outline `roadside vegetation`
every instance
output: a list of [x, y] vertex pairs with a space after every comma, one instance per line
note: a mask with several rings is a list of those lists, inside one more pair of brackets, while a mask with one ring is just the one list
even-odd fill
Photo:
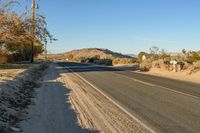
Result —
[[183, 71], [187, 71], [189, 75], [190, 74], [200, 71], [200, 51], [188, 51], [184, 49], [179, 53], [170, 53], [163, 49], [161, 50], [157, 47], [151, 47], [148, 53], [146, 52], [140, 52], [138, 56], [138, 61], [140, 64], [140, 70], [143, 71], [148, 71], [152, 69], [153, 68], [158, 68], [158, 69], [171, 71], [173, 70], [173, 66], [171, 62], [171, 61], [175, 61], [177, 62], [176, 69], [177, 72]]
[[53, 40], [52, 36], [49, 32], [46, 27], [46, 22], [45, 17], [39, 14], [36, 14], [35, 19], [35, 29], [34, 34], [35, 36], [33, 38], [32, 31], [32, 25], [31, 12], [28, 10], [23, 10], [25, 11], [21, 14], [17, 14], [19, 13], [15, 12], [14, 7], [17, 7], [19, 3], [16, 1], [6, 0], [2, 0], [4, 1], [0, 1], [0, 64], [10, 63], [18, 61], [30, 61], [31, 55], [31, 51], [32, 47], [31, 46], [32, 42], [34, 42], [34, 56], [36, 56], [44, 51], [43, 45], [45, 42]]
[[55, 40], [48, 30], [46, 20], [44, 16], [38, 13], [35, 15], [34, 24], [34, 31], [33, 28], [33, 22], [31, 16], [31, 10], [25, 9], [20, 13], [14, 10], [20, 7], [20, 1], [10, 0], [0, 0], [0, 117], [0, 133], [6, 133], [11, 131], [9, 130], [17, 131], [17, 123], [22, 120], [21, 115], [24, 111], [32, 102], [33, 93], [35, 88], [40, 86], [39, 80], [43, 75], [48, 66], [47, 64], [40, 63], [30, 64], [29, 61], [31, 61], [32, 55], [32, 45], [33, 43], [33, 54], [35, 58], [39, 54], [41, 54], [44, 50], [44, 44], [53, 40]]
[[89, 57], [85, 58], [87, 57], [75, 58], [70, 58], [69, 61], [72, 61], [84, 63], [92, 63], [100, 65], [112, 66], [112, 65], [114, 66], [120, 64], [132, 64], [136, 62], [136, 59], [131, 57], [125, 58], [112, 57], [108, 56], [109, 57], [102, 58], [98, 55], [94, 55], [93, 57]]

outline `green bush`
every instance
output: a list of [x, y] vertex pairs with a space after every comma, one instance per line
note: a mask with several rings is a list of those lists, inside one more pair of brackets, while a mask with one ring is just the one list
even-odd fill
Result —
[[191, 63], [196, 62], [200, 60], [200, 54], [198, 52], [192, 51], [193, 52], [189, 52], [188, 55], [189, 55], [186, 60], [187, 62]]

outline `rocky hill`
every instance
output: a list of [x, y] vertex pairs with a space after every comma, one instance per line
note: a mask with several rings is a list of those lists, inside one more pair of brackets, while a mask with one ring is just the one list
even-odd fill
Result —
[[[48, 60], [63, 60], [67, 61], [87, 63], [93, 63], [101, 65], [109, 65], [126, 64], [131, 64], [136, 62], [137, 60], [137, 58], [129, 56], [130, 55], [124, 55], [120, 53], [114, 52], [110, 50], [106, 49], [96, 48], [85, 48], [83, 49], [79, 49], [70, 51], [65, 53], [59, 54], [49, 54], [48, 56]], [[42, 56], [38, 56], [38, 59], [44, 59], [44, 55], [40, 55]]]
[[74, 51], [66, 52], [65, 55], [66, 57], [71, 58], [77, 59], [84, 58], [88, 58], [97, 57], [101, 59], [106, 59], [121, 58], [128, 58], [128, 59], [132, 57], [130, 56], [121, 54], [121, 53], [114, 52], [110, 50], [106, 49], [96, 48], [83, 48], [85, 49], [72, 50]]

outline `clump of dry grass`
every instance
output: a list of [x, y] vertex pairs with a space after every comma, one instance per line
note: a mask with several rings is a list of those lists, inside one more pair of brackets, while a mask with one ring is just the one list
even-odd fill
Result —
[[140, 71], [149, 71], [151, 69], [152, 65], [152, 60], [148, 59], [144, 61], [140, 64]]
[[165, 64], [163, 59], [158, 59], [160, 60], [156, 60], [152, 62], [152, 67], [155, 68], [165, 69], [166, 68], [166, 64]]
[[11, 80], [16, 77], [20, 77], [21, 76], [21, 72], [22, 73], [29, 67], [33, 65], [31, 64], [6, 64], [2, 65], [1, 63], [0, 68], [0, 80]]
[[200, 71], [200, 61], [196, 61], [195, 63], [194, 61], [190, 70], [189, 74], [195, 73], [199, 71]]

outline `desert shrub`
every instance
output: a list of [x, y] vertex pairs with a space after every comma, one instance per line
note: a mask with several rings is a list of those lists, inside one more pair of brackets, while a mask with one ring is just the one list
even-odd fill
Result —
[[105, 65], [110, 66], [112, 66], [113, 62], [112, 64], [112, 60], [108, 59], [106, 59], [106, 61]]
[[198, 62], [194, 62], [193, 65], [195, 69], [200, 69], [200, 61], [196, 61]]
[[95, 55], [94, 58], [99, 60], [101, 58], [100, 55]]
[[152, 64], [152, 68], [158, 68], [165, 69], [166, 68], [165, 61], [162, 59], [158, 59], [160, 60], [153, 61]]
[[152, 65], [152, 60], [148, 59], [144, 61], [140, 64], [140, 71], [149, 71], [151, 69]]
[[189, 74], [196, 73], [194, 72], [200, 71], [200, 61], [195, 62], [193, 63], [190, 71]]
[[114, 58], [113, 60], [112, 58], [113, 65], [120, 64], [131, 64], [136, 62], [136, 59], [134, 58]]
[[113, 65], [118, 64], [119, 64], [120, 60], [119, 58], [115, 58], [114, 60], [113, 58]]
[[186, 60], [190, 63], [196, 62], [200, 60], [200, 54], [199, 56], [198, 52], [192, 51], [193, 52], [189, 52], [188, 55], [189, 55]]
[[169, 55], [162, 58], [165, 62], [171, 61], [171, 56]]
[[86, 58], [84, 57], [80, 57], [80, 62], [82, 63], [86, 62]]
[[111, 66], [113, 63], [112, 59], [101, 59], [96, 56], [95, 57], [87, 58], [82, 58], [82, 60], [80, 60], [80, 62], [85, 63], [92, 63], [100, 65], [104, 65]]
[[190, 64], [186, 62], [185, 61], [182, 69], [182, 70], [186, 70], [192, 65]]
[[149, 49], [150, 53], [148, 56], [154, 60], [158, 60], [160, 57], [160, 52], [158, 47], [156, 46], [154, 46]]
[[70, 60], [72, 60], [74, 58], [73, 54], [71, 54], [66, 57]]
[[0, 54], [0, 64], [4, 64], [8, 62], [8, 56], [6, 55]]
[[147, 56], [149, 54], [145, 52], [140, 52], [138, 55], [138, 62], [141, 63], [142, 62], [142, 58], [144, 55]]
[[125, 59], [120, 59], [120, 64], [127, 64], [128, 60], [124, 58]]
[[97, 60], [97, 58], [93, 57], [88, 59], [89, 61], [89, 63], [95, 63], [95, 60]]
[[111, 66], [112, 64], [112, 60], [110, 59], [95, 59], [93, 63], [100, 65], [104, 65]]
[[79, 58], [74, 58], [70, 61], [81, 62]]
[[135, 63], [137, 60], [135, 58], [131, 58], [130, 60], [129, 58], [129, 63]]

